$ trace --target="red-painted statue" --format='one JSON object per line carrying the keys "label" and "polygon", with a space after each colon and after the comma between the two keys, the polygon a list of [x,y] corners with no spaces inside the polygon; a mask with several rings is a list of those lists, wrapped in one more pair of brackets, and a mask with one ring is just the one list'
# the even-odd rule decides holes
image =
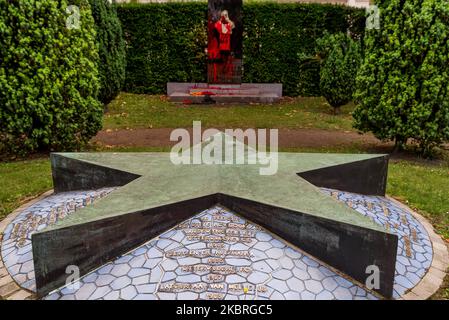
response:
{"label": "red-painted statue", "polygon": [[242,32],[240,11],[241,7],[241,0],[210,0],[209,3],[208,58],[208,83],[237,84],[241,83],[241,46],[241,36]]}
{"label": "red-painted statue", "polygon": [[170,101],[186,104],[222,104],[231,103],[235,104],[258,103],[275,103],[282,97],[282,83],[242,83],[243,38],[242,0],[208,0],[208,19],[207,23],[208,33],[207,58],[207,83],[199,82],[168,82],[167,87],[167,92]]}

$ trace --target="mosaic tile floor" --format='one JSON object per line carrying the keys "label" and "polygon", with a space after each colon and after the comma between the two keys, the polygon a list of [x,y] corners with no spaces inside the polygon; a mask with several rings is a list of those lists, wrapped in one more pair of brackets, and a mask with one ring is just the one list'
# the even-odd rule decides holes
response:
{"label": "mosaic tile floor", "polygon": [[[44,299],[266,299],[377,299],[372,294],[337,274],[308,255],[290,246],[259,227],[220,207],[214,207],[199,214],[169,231],[83,277],[73,287],[60,288]],[[394,297],[399,297],[408,289],[414,287],[427,271],[432,259],[431,243],[426,231],[411,214],[383,197],[365,196],[323,188],[324,192],[345,203],[398,235],[399,241],[394,290]],[[24,211],[5,229],[1,252],[5,265],[17,283],[30,290],[35,290],[30,236],[35,230],[39,230],[52,223],[106,195],[114,189],[102,189],[97,191],[65,193],[51,196],[35,204]]]}
{"label": "mosaic tile floor", "polygon": [[353,209],[370,218],[375,222],[382,225],[388,230],[398,235],[398,247],[393,298],[397,298],[416,285],[426,273],[431,264],[433,255],[432,245],[427,232],[423,226],[416,220],[410,212],[405,210],[394,203],[383,197],[367,196],[350,193],[327,189],[321,189],[326,193],[332,196],[336,199],[345,203]]}
{"label": "mosaic tile floor", "polygon": [[309,257],[289,247],[255,225],[219,207],[214,207],[192,218],[175,229],[165,233],[141,247],[104,266],[81,280],[78,290],[63,289],[49,296],[48,299],[214,299],[329,299],[375,298],[370,294],[351,283]]}
{"label": "mosaic tile floor", "polygon": [[53,224],[67,216],[74,213],[78,209],[84,207],[105,196],[115,189],[108,188],[92,191],[63,193],[50,196],[26,209],[17,216],[12,223],[7,226],[3,234],[3,240],[1,246],[1,253],[3,261],[10,274],[17,283],[22,287],[35,292],[35,280],[31,241],[31,236],[33,232],[42,230],[48,225]]}

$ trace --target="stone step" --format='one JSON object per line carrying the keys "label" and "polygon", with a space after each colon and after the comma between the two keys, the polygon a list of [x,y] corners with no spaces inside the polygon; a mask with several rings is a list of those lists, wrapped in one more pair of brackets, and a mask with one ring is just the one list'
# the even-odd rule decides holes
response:
{"label": "stone step", "polygon": [[280,100],[279,94],[271,93],[265,93],[254,95],[223,95],[201,96],[197,96],[182,92],[173,92],[169,97],[169,101],[171,102],[189,104],[227,104],[232,103],[237,104],[260,103],[274,103]]}
{"label": "stone step", "polygon": [[[191,104],[212,104],[217,103],[222,104],[231,103],[235,104],[262,103],[273,103],[279,101],[282,96],[282,84],[272,83],[253,83],[231,84],[218,84],[196,83],[175,83],[169,82],[167,85],[167,92],[168,100],[172,102]],[[206,91],[211,92],[211,95],[206,95],[198,94]]]}
{"label": "stone step", "polygon": [[190,89],[190,94],[193,95],[196,93],[207,92],[213,93],[211,94],[215,95],[257,95],[261,94],[261,91],[257,88],[250,89],[242,88],[219,88],[213,87],[211,88],[206,87],[202,88],[194,88]]}

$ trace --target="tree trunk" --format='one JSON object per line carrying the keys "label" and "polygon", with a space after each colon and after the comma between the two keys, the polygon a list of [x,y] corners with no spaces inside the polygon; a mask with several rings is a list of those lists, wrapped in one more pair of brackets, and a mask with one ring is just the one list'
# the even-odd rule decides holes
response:
{"label": "tree trunk", "polygon": [[405,139],[402,137],[396,137],[395,139],[395,143],[393,151],[393,153],[397,153],[403,151],[406,144],[406,139]]}

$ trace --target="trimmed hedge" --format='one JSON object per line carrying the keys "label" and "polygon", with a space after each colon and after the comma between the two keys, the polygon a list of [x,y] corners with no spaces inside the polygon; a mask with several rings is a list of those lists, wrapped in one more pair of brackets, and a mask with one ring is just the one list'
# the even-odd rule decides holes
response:
{"label": "trimmed hedge", "polygon": [[318,40],[317,44],[319,49],[319,56],[321,60],[320,83],[321,92],[331,106],[334,107],[334,111],[338,112],[339,108],[352,100],[356,85],[355,81],[358,69],[361,63],[361,54],[360,43],[353,40],[346,33],[338,33],[336,34],[329,34]]}
{"label": "trimmed hedge", "polygon": [[106,104],[116,97],[123,87],[125,79],[126,56],[125,49],[125,44],[120,21],[117,16],[116,7],[116,3],[110,3],[109,0],[89,0],[91,7],[93,17],[95,22],[100,61],[98,65],[100,83],[99,100]]}
{"label": "trimmed hedge", "polygon": [[[97,101],[98,87],[97,70],[98,54],[95,39],[95,28],[88,0],[57,1],[51,0],[12,0],[0,2],[0,146],[13,153],[25,153],[40,150],[71,150],[79,148],[101,129],[102,115],[102,105]],[[65,24],[70,17],[65,11],[70,4],[80,6],[80,29],[68,29]]]}
{"label": "trimmed hedge", "polygon": [[420,151],[426,156],[431,156],[433,147],[449,140],[449,24],[449,8],[446,0],[384,1],[376,1],[382,14],[380,29],[367,30],[364,44],[365,56],[357,77],[357,90],[355,96],[357,107],[354,112],[355,128],[365,132],[371,131],[379,140],[395,140],[397,148],[404,147],[408,139],[413,139],[419,143]]}
{"label": "trimmed hedge", "polygon": [[[244,36],[243,42],[244,64],[243,82],[268,82],[283,83],[285,95],[294,96],[298,95],[307,96],[320,95],[319,82],[319,63],[309,57],[316,55],[316,40],[326,32],[333,33],[350,31],[355,38],[361,38],[364,32],[365,14],[364,10],[342,6],[313,4],[283,3],[250,3],[243,6]],[[158,94],[164,92],[168,81],[191,82],[206,82],[206,64],[207,30],[206,26],[207,12],[207,3],[191,3],[179,3],[123,4],[118,7],[118,14],[121,21],[127,45],[127,65],[125,90],[130,92]]]}

